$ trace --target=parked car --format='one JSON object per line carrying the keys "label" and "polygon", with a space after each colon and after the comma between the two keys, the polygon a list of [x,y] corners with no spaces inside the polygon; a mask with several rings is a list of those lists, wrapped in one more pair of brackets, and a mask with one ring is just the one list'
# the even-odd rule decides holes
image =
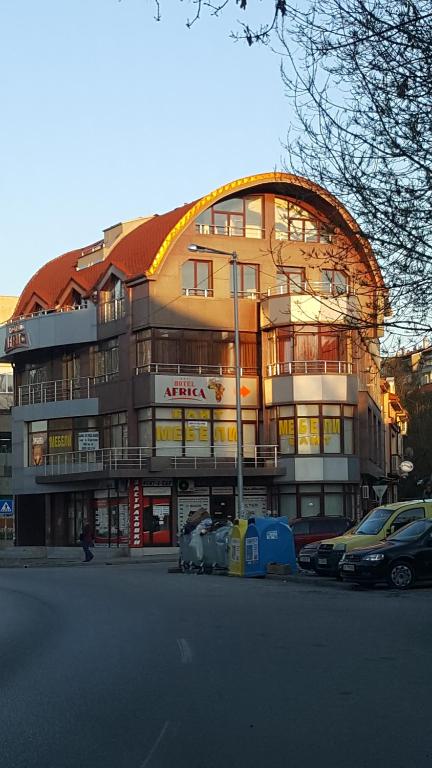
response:
{"label": "parked car", "polygon": [[411,588],[417,580],[432,580],[432,520],[423,519],[410,523],[379,544],[345,553],[342,558],[339,567],[340,575],[343,580],[369,584],[371,586],[378,582],[385,581],[391,586],[401,589]]}
{"label": "parked car", "polygon": [[346,534],[321,543],[317,555],[317,573],[338,575],[339,562],[344,554],[358,548],[375,545],[410,522],[427,518],[432,518],[432,500],[414,500],[383,505],[372,510],[368,514],[359,524]]}
{"label": "parked car", "polygon": [[349,530],[354,524],[353,522],[344,517],[323,517],[296,518],[289,523],[293,531],[296,551],[297,555],[304,545],[342,534]]}
{"label": "parked car", "polygon": [[316,571],[316,560],[318,552],[319,547],[321,542],[319,540],[303,546],[298,555],[298,562],[300,569],[307,570]]}

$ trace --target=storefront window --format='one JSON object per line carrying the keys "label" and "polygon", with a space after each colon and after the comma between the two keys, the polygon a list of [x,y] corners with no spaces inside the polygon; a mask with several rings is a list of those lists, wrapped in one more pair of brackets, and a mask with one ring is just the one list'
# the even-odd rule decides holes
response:
{"label": "storefront window", "polygon": [[[354,410],[352,406],[317,404],[304,405],[300,404],[296,406],[284,406],[279,409],[278,429],[279,433],[279,446],[282,454],[291,454],[296,453],[305,455],[328,454],[339,454],[343,453],[351,455],[354,451],[353,429],[354,417]],[[344,419],[340,418],[343,407]]]}

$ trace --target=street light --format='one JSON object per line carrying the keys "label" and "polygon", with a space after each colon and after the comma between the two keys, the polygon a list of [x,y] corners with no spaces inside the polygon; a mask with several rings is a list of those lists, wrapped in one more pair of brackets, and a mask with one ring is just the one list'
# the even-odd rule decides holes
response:
{"label": "street light", "polygon": [[190,244],[187,250],[197,253],[206,253],[218,255],[223,255],[231,257],[231,262],[233,266],[233,287],[234,309],[235,376],[236,388],[236,414],[237,436],[237,478],[238,500],[238,514],[239,518],[245,517],[244,510],[243,475],[243,467],[242,460],[243,456],[242,437],[241,398],[240,351],[239,317],[238,304],[238,256],[236,251],[228,252],[221,250],[195,244]]}

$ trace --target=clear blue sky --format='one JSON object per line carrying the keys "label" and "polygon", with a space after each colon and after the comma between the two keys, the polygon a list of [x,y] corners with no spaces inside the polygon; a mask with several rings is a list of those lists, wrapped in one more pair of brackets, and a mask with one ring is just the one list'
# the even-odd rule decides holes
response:
{"label": "clear blue sky", "polygon": [[2,274],[0,294],[19,294],[34,271],[51,258],[70,249],[93,242],[101,237],[102,229],[121,220],[164,211],[205,194],[221,184],[244,175],[280,168],[283,142],[291,115],[280,78],[278,57],[262,47],[249,47],[229,40],[229,31],[241,14],[238,8],[218,19],[204,18],[189,31],[185,26],[189,5],[175,0],[163,0],[164,21],[155,23],[153,0],[0,0],[0,76],[2,104],[0,130],[1,153],[0,212]]}

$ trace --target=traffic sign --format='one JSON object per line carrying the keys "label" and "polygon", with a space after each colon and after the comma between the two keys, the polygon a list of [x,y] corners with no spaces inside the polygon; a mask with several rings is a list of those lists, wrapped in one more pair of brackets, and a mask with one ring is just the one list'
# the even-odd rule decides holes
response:
{"label": "traffic sign", "polygon": [[381,502],[384,495],[387,490],[388,486],[387,484],[376,484],[378,485],[373,485],[372,487],[377,498],[379,502]]}
{"label": "traffic sign", "polygon": [[9,517],[13,516],[14,512],[14,508],[13,510],[14,505],[13,501],[9,499],[0,499],[0,516],[5,517]]}

